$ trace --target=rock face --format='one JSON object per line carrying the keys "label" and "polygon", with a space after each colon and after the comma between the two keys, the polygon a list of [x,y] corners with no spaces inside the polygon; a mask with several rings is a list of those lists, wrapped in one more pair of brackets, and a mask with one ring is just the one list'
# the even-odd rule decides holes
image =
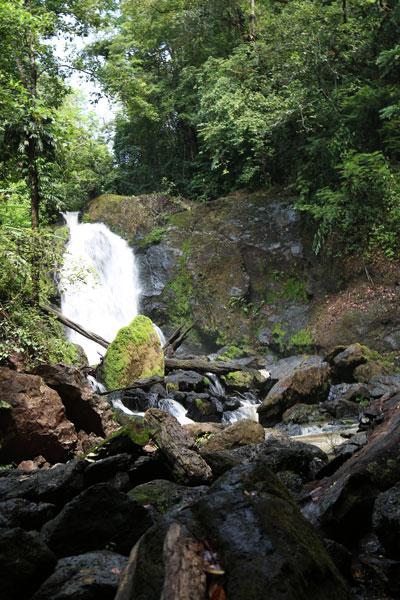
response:
{"label": "rock face", "polygon": [[330,380],[330,368],[327,363],[323,363],[317,366],[311,366],[307,368],[303,368],[288,375],[274,385],[263,402],[258,409],[260,423],[266,427],[272,426],[278,423],[281,419],[284,412],[289,408],[299,403],[315,404],[327,398]]}
{"label": "rock face", "polygon": [[116,337],[107,349],[103,364],[103,376],[105,384],[110,390],[128,386],[138,379],[164,374],[164,358],[160,342],[150,319],[142,315],[138,315],[129,326],[120,329]]}
{"label": "rock face", "polygon": [[2,443],[0,451],[0,458],[1,462],[19,461],[41,455],[52,463],[64,461],[73,455],[78,439],[74,425],[67,419],[66,410],[57,392],[46,385],[40,376],[18,373],[5,368],[0,368],[0,400],[5,401],[11,406],[11,410],[7,411],[6,422],[1,424],[2,434]]}
{"label": "rock face", "polygon": [[400,483],[383,493],[379,494],[375,502],[372,519],[374,529],[377,533],[380,540],[387,550],[398,556],[400,552]]}

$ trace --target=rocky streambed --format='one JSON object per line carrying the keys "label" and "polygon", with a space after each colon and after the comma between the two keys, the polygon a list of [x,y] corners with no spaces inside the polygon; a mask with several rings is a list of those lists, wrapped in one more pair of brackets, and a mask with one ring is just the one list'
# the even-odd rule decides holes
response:
{"label": "rocky streambed", "polygon": [[[88,385],[84,371],[65,365],[42,366],[28,375],[0,366],[1,463],[13,463],[0,471],[0,574],[3,600],[54,599],[223,599],[265,598],[278,599],[363,598],[372,600],[398,598],[400,584],[399,535],[400,523],[400,375],[389,375],[379,358],[361,345],[337,348],[326,357],[295,356],[269,364],[253,356],[230,360],[237,370],[226,371],[220,388],[212,373],[170,370],[164,378],[144,380],[114,397],[114,403],[145,416],[118,413],[105,396],[98,396]],[[341,435],[342,442],[330,455],[298,436],[308,427],[326,427],[329,435]],[[178,417],[193,421],[182,425],[171,413],[180,406]],[[239,419],[245,406],[251,419]],[[211,364],[227,362],[214,356]]]}

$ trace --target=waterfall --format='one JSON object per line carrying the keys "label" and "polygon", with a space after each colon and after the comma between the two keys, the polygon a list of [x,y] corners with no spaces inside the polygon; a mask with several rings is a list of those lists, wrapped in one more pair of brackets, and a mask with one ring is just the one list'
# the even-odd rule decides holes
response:
{"label": "waterfall", "polygon": [[[78,212],[63,214],[69,229],[70,235],[60,279],[61,301],[62,314],[111,342],[120,328],[129,324],[138,313],[139,306],[140,288],[138,270],[133,252],[124,240],[110,231],[106,225],[100,223],[86,224],[78,222]],[[99,355],[104,355],[105,351],[103,347],[73,331],[69,331],[69,341],[82,345],[90,364],[99,363]]]}

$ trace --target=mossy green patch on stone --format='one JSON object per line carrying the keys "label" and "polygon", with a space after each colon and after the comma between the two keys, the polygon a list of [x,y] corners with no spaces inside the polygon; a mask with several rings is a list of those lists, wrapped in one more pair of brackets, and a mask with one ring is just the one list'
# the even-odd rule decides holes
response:
{"label": "mossy green patch on stone", "polygon": [[103,379],[108,389],[110,390],[128,386],[138,379],[157,375],[164,376],[164,358],[160,342],[151,320],[143,315],[138,315],[130,325],[119,330],[116,337],[109,346],[105,355],[103,365]]}
{"label": "mossy green patch on stone", "polygon": [[252,384],[253,380],[253,376],[249,373],[242,371],[232,371],[227,374],[222,376],[221,378],[229,388],[230,386],[247,388]]}
{"label": "mossy green patch on stone", "polygon": [[117,453],[120,451],[125,451],[120,447],[124,447],[126,441],[130,442],[136,446],[142,447],[149,443],[151,433],[149,428],[145,425],[142,417],[131,417],[128,423],[94,446],[88,452],[83,455],[83,458],[87,458],[91,455],[96,456],[106,449],[108,447],[115,446]]}

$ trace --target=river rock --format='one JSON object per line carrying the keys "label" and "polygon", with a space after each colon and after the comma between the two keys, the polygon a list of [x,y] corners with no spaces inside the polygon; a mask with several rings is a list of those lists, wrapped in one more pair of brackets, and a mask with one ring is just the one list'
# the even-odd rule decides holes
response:
{"label": "river rock", "polygon": [[213,434],[218,433],[223,430],[227,426],[225,424],[210,422],[199,423],[187,424],[183,426],[186,432],[194,439],[200,438],[206,434]]}
{"label": "river rock", "polygon": [[164,374],[164,357],[159,338],[150,319],[140,314],[133,320],[129,326],[121,328],[114,339],[108,347],[104,359],[102,369],[104,382],[109,390],[130,386],[137,379]]}
{"label": "river rock", "polygon": [[179,483],[190,485],[196,485],[208,482],[212,476],[211,469],[201,457],[197,446],[193,439],[189,436],[178,422],[176,418],[162,410],[153,408],[148,410],[145,414],[145,423],[151,431],[152,437],[161,451],[172,472],[173,477]]}
{"label": "river rock", "polygon": [[109,402],[94,392],[81,370],[74,366],[60,363],[53,365],[41,365],[35,368],[34,373],[41,376],[47,385],[56,391],[59,395],[66,409],[67,418],[74,424],[77,431],[82,430],[87,433],[94,433],[95,435],[103,437],[109,435],[117,428]]}
{"label": "river rock", "polygon": [[[226,405],[218,399],[210,397],[208,394],[197,394],[192,397],[187,411],[186,416],[196,422],[213,422],[220,423],[223,415],[224,410],[226,410]],[[238,403],[233,403],[233,407],[238,408]]]}
{"label": "river rock", "polygon": [[[145,534],[131,555],[126,571],[123,575],[116,599],[155,600],[161,596],[170,568],[169,554],[163,551],[170,528],[178,524],[186,538],[191,539],[190,546],[194,543],[203,562],[203,568],[212,572],[208,547],[212,548],[211,560],[215,568],[225,573],[221,582],[228,600],[265,599],[267,590],[269,600],[348,600],[350,596],[346,586],[312,527],[304,518],[280,481],[262,462],[258,461],[232,469],[217,481],[204,496],[183,511],[166,516]],[[198,580],[189,578],[183,598],[197,598]]]}
{"label": "river rock", "polygon": [[194,371],[189,370],[187,371],[176,371],[169,374],[165,379],[166,388],[168,392],[179,391],[190,391],[201,392],[205,391],[206,383],[205,377]]}
{"label": "river rock", "polygon": [[209,438],[201,444],[201,449],[204,451],[214,451],[227,450],[250,444],[257,444],[264,441],[265,433],[264,429],[260,424],[248,419],[243,419],[228,426],[222,431]]}
{"label": "river rock", "polygon": [[114,550],[122,554],[129,554],[132,547],[141,535],[152,525],[152,521],[146,509],[129,499],[126,494],[117,490],[110,483],[100,483],[86,489],[67,504],[55,518],[47,522],[41,530],[42,538],[58,557],[69,556],[88,551],[105,549],[107,544],[112,544]]}
{"label": "river rock", "polygon": [[385,546],[386,550],[396,557],[400,557],[400,482],[393,487],[377,496],[374,506],[372,518],[373,527],[378,536],[381,543]]}
{"label": "river rock", "polygon": [[28,600],[52,571],[56,563],[56,558],[41,539],[38,532],[32,531],[25,531],[19,528],[6,529],[0,527],[0,582],[1,596],[3,600]]}
{"label": "river rock", "polygon": [[14,461],[19,462],[24,459],[32,459],[41,454],[51,463],[62,462],[72,457],[78,442],[78,438],[74,425],[68,420],[65,408],[57,392],[47,386],[41,377],[34,375],[29,375],[13,371],[0,366],[0,401],[6,401],[11,407],[1,425],[2,433],[2,442],[0,450],[0,460],[5,463]]}
{"label": "river rock", "polygon": [[75,600],[79,599],[92,600],[112,600],[115,595],[121,575],[127,563],[126,557],[111,551],[103,550],[102,551],[90,552],[76,556],[71,556],[60,559],[57,563],[55,570],[34,595],[31,600],[53,600],[57,598],[65,600]]}
{"label": "river rock", "polygon": [[328,392],[330,381],[330,367],[326,362],[319,365],[311,366],[297,370],[287,376],[274,385],[263,402],[258,408],[259,419],[261,424],[265,427],[273,426],[279,422],[285,410],[298,403],[315,404],[326,399]]}

